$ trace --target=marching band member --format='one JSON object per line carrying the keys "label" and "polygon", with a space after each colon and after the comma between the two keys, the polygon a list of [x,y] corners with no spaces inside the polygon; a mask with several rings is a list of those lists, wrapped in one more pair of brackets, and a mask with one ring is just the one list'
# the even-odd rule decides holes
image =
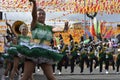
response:
{"label": "marching band member", "polygon": [[103,48],[99,50],[99,60],[100,68],[100,72],[102,72],[103,66],[103,62],[107,61],[106,60],[106,52],[105,54],[106,48],[104,46]]}
{"label": "marching band member", "polygon": [[70,60],[71,72],[72,74],[74,72],[75,62],[77,57],[77,53],[78,47],[76,44],[78,43],[74,42],[76,43],[71,43],[70,47],[71,45],[70,53],[71,57]]}
{"label": "marching band member", "polygon": [[84,62],[86,62],[87,68],[89,67],[89,63],[88,54],[86,47],[86,45],[85,44],[81,45],[85,47],[82,47],[81,51],[79,52],[81,53],[80,58],[80,62],[81,72],[79,73],[82,73],[84,69]]}
{"label": "marching band member", "polygon": [[117,66],[116,72],[118,73],[119,72],[120,60],[120,46],[119,44],[118,51],[116,62],[116,68]]}
{"label": "marching band member", "polygon": [[68,59],[66,50],[68,50],[68,46],[64,44],[63,40],[60,40],[60,49],[59,50],[63,56],[63,58],[59,61],[57,65],[57,69],[59,70],[59,74],[61,74],[62,70],[62,67],[64,64],[65,68],[66,69],[67,69],[68,63]]}
{"label": "marching band member", "polygon": [[93,70],[93,60],[95,60],[95,64],[94,68],[96,68],[98,65],[98,59],[96,55],[95,57],[95,49],[96,48],[92,47],[91,46],[90,53],[88,53],[90,62],[90,74]]}

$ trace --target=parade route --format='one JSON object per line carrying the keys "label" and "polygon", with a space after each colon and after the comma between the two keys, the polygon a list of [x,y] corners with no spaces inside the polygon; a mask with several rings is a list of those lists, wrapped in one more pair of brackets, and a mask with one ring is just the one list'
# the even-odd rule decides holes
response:
{"label": "parade route", "polygon": [[[70,69],[68,66],[67,72],[63,67],[62,74],[58,74],[58,72],[56,69],[56,74],[55,75],[58,80],[120,80],[120,73],[116,73],[116,72],[112,70],[111,69],[107,75],[105,72],[105,70],[103,70],[102,74],[101,72],[100,74],[98,70],[100,69],[93,69],[95,70],[91,73],[89,73],[89,68],[85,68],[84,72],[82,73],[80,73],[80,70],[78,66],[76,66],[75,69],[74,73],[70,73]],[[35,71],[37,72],[33,74],[34,76],[34,80],[47,80],[41,69],[39,70],[41,71]],[[4,70],[1,68],[0,71],[0,78],[1,78]],[[16,77],[15,80],[18,80],[18,77]],[[6,80],[9,80],[9,78],[6,78]],[[1,80],[3,79],[0,79]]]}

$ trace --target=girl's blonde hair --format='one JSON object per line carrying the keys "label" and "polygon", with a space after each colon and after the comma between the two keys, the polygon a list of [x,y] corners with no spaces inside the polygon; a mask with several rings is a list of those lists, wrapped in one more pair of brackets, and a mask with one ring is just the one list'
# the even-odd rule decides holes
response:
{"label": "girl's blonde hair", "polygon": [[21,33],[23,30],[23,29],[27,28],[27,25],[24,23],[20,25],[19,30]]}

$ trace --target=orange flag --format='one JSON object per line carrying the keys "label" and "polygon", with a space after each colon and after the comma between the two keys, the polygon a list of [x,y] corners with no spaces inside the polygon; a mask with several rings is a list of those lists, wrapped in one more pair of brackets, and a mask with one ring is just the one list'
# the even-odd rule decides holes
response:
{"label": "orange flag", "polygon": [[96,36],[94,26],[92,23],[92,19],[90,22],[90,33],[93,35],[91,36]]}

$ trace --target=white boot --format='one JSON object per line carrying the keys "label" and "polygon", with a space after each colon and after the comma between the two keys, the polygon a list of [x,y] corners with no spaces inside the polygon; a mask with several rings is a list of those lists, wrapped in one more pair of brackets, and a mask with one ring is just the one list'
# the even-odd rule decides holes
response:
{"label": "white boot", "polygon": [[61,74],[60,70],[58,74],[60,75]]}

